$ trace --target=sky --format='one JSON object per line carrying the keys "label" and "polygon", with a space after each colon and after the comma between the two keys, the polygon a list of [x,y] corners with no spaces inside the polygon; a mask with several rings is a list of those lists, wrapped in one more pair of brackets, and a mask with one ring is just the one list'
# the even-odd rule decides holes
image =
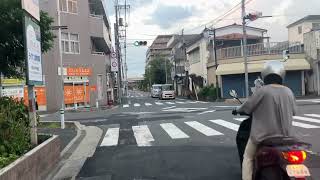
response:
{"label": "sky", "polygon": [[[219,27],[236,23],[241,24],[241,8],[235,8],[234,12],[222,19],[217,17],[222,15],[241,2],[241,0],[152,0],[127,0],[127,3],[131,6],[128,24],[128,33],[127,37],[128,41],[127,59],[128,69],[128,77],[141,77],[144,73],[147,47],[135,47],[131,44],[137,40],[148,40],[148,45],[151,45],[156,36],[161,34],[181,34],[182,28],[186,34],[191,34],[200,33],[206,27]],[[270,15],[274,17],[259,19],[250,23],[247,25],[267,29],[268,31],[267,35],[271,38],[271,42],[286,41],[288,37],[286,26],[295,21],[308,15],[320,15],[320,0],[246,0],[246,12],[262,12],[264,16]],[[107,3],[107,8],[110,20],[112,24],[115,22],[114,7],[113,0],[105,0]],[[119,0],[119,4],[124,4],[124,0]]]}

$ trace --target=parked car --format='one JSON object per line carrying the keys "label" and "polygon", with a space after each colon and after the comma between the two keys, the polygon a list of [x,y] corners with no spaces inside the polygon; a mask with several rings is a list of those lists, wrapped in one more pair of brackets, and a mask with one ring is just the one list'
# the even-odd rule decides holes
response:
{"label": "parked car", "polygon": [[151,96],[152,98],[159,97],[159,96],[161,90],[161,86],[163,85],[159,84],[154,84],[153,86],[152,84],[151,92]]}
{"label": "parked car", "polygon": [[161,86],[161,90],[159,95],[159,99],[175,99],[175,92],[172,84],[165,84]]}

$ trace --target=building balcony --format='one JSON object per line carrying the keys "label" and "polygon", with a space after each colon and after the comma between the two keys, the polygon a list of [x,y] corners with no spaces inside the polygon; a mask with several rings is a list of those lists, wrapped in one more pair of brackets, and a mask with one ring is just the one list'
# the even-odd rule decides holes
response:
{"label": "building balcony", "polygon": [[[290,54],[300,54],[304,53],[304,51],[303,46],[299,43],[279,42],[266,42],[268,43],[263,43],[253,44],[247,45],[247,57],[253,57],[249,59],[253,59],[256,56],[281,56],[282,58],[283,51],[288,50]],[[222,48],[217,50],[217,57],[218,61],[223,60],[242,58],[243,56],[243,47],[241,46],[233,46],[235,47]]]}
{"label": "building balcony", "polygon": [[111,33],[109,29],[107,27],[104,21],[102,16],[96,16],[90,15],[89,22],[89,32],[93,46],[99,50],[96,52],[104,52],[105,54],[109,54],[111,51],[112,44],[111,41]]}

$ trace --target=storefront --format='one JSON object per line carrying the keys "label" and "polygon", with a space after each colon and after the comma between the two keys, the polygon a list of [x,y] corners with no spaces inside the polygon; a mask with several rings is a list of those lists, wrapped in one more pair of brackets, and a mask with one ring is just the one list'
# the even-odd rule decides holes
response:
{"label": "storefront", "polygon": [[[232,89],[236,90],[240,97],[245,97],[245,93],[244,64],[242,63],[232,63],[228,64],[222,64],[218,66],[216,73],[220,77],[219,82],[221,89],[221,94],[223,98],[229,98],[229,91]],[[291,89],[296,96],[305,96],[305,71],[310,69],[310,64],[304,59],[288,59],[284,64],[286,71],[286,77],[284,81],[284,84]],[[254,80],[261,76],[260,73],[264,66],[264,61],[256,61],[252,62],[249,62],[248,65],[249,93],[252,94],[251,89],[254,85]]]}

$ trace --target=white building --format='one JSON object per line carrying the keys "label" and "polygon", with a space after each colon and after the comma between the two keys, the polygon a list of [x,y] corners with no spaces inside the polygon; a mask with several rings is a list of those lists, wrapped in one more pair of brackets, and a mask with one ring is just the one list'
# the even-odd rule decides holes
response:
{"label": "white building", "polygon": [[289,42],[299,42],[302,44],[304,44],[304,33],[310,32],[312,29],[316,29],[320,28],[320,15],[309,15],[305,17],[294,22],[287,26],[288,30],[288,38]]}

